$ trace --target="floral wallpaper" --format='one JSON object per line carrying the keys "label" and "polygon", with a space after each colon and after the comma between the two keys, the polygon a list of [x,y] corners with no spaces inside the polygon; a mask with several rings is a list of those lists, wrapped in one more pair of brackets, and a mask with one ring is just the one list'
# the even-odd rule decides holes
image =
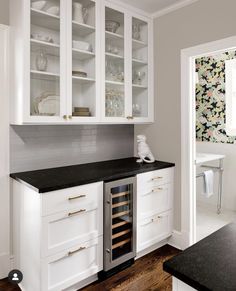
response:
{"label": "floral wallpaper", "polygon": [[225,118],[226,120],[225,111],[225,60],[236,58],[236,51],[230,51],[222,54],[206,57],[196,59],[196,74],[198,78],[196,82],[196,137],[197,141],[204,141],[220,143],[236,143],[236,137],[228,136],[225,131]]}

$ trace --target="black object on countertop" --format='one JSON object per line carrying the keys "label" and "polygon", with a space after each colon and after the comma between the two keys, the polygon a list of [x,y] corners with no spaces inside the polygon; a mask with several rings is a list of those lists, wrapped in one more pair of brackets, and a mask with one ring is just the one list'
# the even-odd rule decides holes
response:
{"label": "black object on countertop", "polygon": [[173,258],[167,261],[163,265],[163,269],[172,275],[195,289],[203,291],[236,291],[236,223],[232,223],[224,227],[192,246]]}
{"label": "black object on countertop", "polygon": [[141,164],[136,162],[137,158],[132,157],[132,158],[121,159],[85,164],[40,170],[9,174],[12,178],[27,185],[39,193],[43,193],[66,188],[97,182],[102,181],[109,181],[133,176],[140,173],[162,169],[171,167],[175,164],[165,162],[157,161],[151,164],[141,163]]}

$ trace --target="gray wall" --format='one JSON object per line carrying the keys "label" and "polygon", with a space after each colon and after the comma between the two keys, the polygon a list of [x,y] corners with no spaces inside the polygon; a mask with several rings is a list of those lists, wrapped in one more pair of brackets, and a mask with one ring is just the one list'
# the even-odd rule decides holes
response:
{"label": "gray wall", "polygon": [[87,126],[11,126],[10,131],[10,171],[14,172],[31,170],[54,167],[92,162],[111,159],[122,158],[133,156],[133,152],[134,140],[133,135],[134,127],[131,125],[91,125]]}
{"label": "gray wall", "polygon": [[[94,126],[14,126],[10,127],[10,171],[13,172],[30,170],[91,162],[133,156],[133,136],[134,126],[119,125],[115,126],[110,125],[106,126]],[[0,0],[0,23],[9,24],[9,0]]]}
{"label": "gray wall", "polygon": [[147,126],[135,126],[135,134],[141,133],[146,134],[150,145],[157,159],[172,161],[176,163],[175,195],[175,216],[174,214],[175,228],[181,230],[181,177],[180,173],[181,167],[181,102],[180,53],[181,49],[216,40],[236,35],[235,15],[236,7],[236,0],[199,0],[199,1],[184,8],[156,19],[154,24],[155,36],[155,68],[156,72],[155,81],[156,86],[155,91],[155,124]]}
{"label": "gray wall", "polygon": [[3,24],[9,24],[9,0],[0,0],[0,23]]}

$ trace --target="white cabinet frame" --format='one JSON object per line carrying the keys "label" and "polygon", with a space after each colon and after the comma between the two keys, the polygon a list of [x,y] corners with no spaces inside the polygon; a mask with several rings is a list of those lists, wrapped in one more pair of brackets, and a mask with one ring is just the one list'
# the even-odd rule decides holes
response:
{"label": "white cabinet frame", "polygon": [[[154,83],[153,79],[154,75],[153,64],[153,19],[129,10],[121,5],[112,3],[112,1],[99,0],[95,1],[96,11],[95,37],[96,39],[96,70],[95,74],[96,82],[95,88],[96,92],[96,111],[93,117],[67,117],[72,116],[72,82],[71,78],[72,62],[72,21],[71,17],[72,13],[72,0],[60,0],[60,101],[60,116],[34,116],[30,114],[31,99],[30,92],[30,70],[31,66],[30,62],[31,46],[30,38],[31,30],[31,0],[10,0],[11,46],[10,71],[14,73],[11,74],[10,106],[11,110],[10,124],[67,124],[116,124],[121,123],[125,124],[146,123],[150,123],[154,121]],[[126,80],[124,85],[125,95],[125,117],[105,117],[105,6],[124,13],[124,20],[126,29],[124,35],[124,42],[125,76]],[[132,119],[127,119],[128,116],[132,116],[132,17],[145,21],[148,25],[148,109],[147,117],[135,117]]]}

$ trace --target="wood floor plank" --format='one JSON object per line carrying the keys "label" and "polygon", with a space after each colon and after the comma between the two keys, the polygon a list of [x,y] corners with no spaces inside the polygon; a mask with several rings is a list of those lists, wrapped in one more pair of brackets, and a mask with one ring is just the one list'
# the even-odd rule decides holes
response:
{"label": "wood floor plank", "polygon": [[[102,282],[97,281],[90,285],[80,290],[81,291],[147,291],[171,291],[172,287],[171,277],[168,273],[164,272],[162,266],[164,261],[178,254],[180,251],[168,245],[167,245],[135,261],[134,265],[124,270]],[[0,291],[20,291],[19,287],[11,284],[6,280],[0,280]]]}

